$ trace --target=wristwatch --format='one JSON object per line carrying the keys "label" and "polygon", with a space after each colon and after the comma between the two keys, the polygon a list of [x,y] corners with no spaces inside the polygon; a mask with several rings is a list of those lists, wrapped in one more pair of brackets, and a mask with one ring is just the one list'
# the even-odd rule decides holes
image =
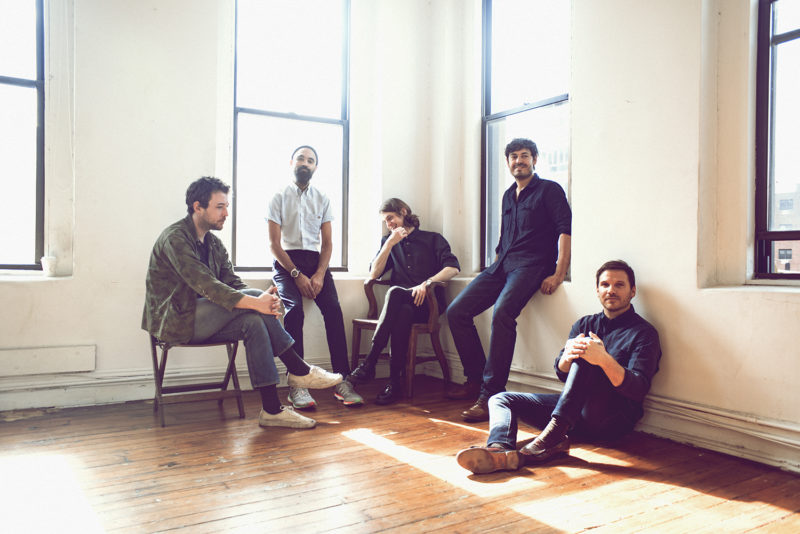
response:
{"label": "wristwatch", "polygon": [[300,272],[297,268],[295,268],[291,270],[290,274],[292,278],[296,278],[299,276]]}

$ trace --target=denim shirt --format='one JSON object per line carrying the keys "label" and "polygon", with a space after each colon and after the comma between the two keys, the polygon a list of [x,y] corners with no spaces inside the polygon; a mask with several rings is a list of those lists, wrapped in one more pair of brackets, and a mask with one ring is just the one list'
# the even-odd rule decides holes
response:
{"label": "denim shirt", "polygon": [[201,260],[200,247],[192,217],[188,215],[184,219],[177,221],[165,229],[156,241],[151,253],[146,281],[146,294],[141,327],[161,340],[173,343],[184,343],[189,341],[193,335],[195,310],[198,296],[204,297],[230,311],[244,295],[238,290],[248,288],[234,272],[226,250],[220,239],[208,231],[205,237],[205,244],[208,249],[208,266]]}
{"label": "denim shirt", "polygon": [[554,269],[558,256],[558,239],[561,234],[571,235],[571,211],[564,192],[560,185],[552,181],[542,179],[535,173],[528,185],[516,196],[516,182],[504,192],[502,203],[502,214],[500,239],[495,250],[499,258],[486,270],[491,273],[497,270],[501,264],[506,272],[522,267],[527,267],[536,265]]}
{"label": "denim shirt", "polygon": [[[654,327],[635,312],[632,305],[627,311],[613,319],[608,319],[603,312],[581,318],[573,325],[569,335],[570,339],[576,337],[581,333],[588,337],[590,332],[594,332],[603,342],[605,349],[625,370],[625,375],[622,383],[615,389],[622,395],[640,404],[650,388],[652,379],[658,370],[661,351],[658,333]],[[558,370],[558,363],[563,352],[563,347],[554,363],[558,377],[563,383],[569,374]]]}

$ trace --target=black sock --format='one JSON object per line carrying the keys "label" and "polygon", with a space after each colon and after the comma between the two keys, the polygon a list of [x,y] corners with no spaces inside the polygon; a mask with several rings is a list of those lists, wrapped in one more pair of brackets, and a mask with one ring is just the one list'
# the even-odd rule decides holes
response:
{"label": "black sock", "polygon": [[277,392],[277,384],[256,388],[259,392],[261,396],[262,408],[268,413],[274,415],[281,411],[281,404]]}
{"label": "black sock", "polygon": [[290,348],[277,357],[283,362],[286,367],[288,372],[296,376],[306,376],[310,371],[310,366],[297,354],[293,348]]}

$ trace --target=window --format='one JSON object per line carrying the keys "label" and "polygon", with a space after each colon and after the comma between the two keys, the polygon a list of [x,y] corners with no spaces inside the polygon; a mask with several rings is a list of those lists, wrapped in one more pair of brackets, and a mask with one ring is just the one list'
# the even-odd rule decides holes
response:
{"label": "window", "polygon": [[41,269],[40,259],[44,248],[44,80],[42,0],[0,0],[0,121],[0,183],[4,191],[13,192],[14,201],[10,203],[6,226],[0,238],[0,268],[23,269]]}
{"label": "window", "polygon": [[568,90],[570,67],[570,2],[553,2],[546,0],[483,0],[483,87],[482,136],[483,212],[484,230],[482,234],[483,267],[492,263],[499,238],[502,195],[513,181],[506,166],[504,150],[509,141],[517,137],[529,138],[537,144],[539,154],[536,171],[540,177],[558,182],[569,195],[570,130]]}
{"label": "window", "polygon": [[755,278],[800,278],[800,270],[791,271],[789,262],[780,262],[782,250],[790,251],[800,248],[800,210],[795,208],[800,200],[800,154],[796,149],[796,126],[800,121],[800,71],[796,68],[800,61],[800,2],[783,0],[759,0],[756,135],[756,179]]}
{"label": "window", "polygon": [[236,30],[236,81],[234,109],[234,155],[232,217],[233,228],[232,259],[238,271],[271,269],[272,257],[269,249],[266,217],[268,204],[274,193],[291,183],[290,163],[293,150],[300,145],[313,145],[319,156],[318,168],[311,181],[330,198],[334,215],[331,269],[346,268],[348,146],[349,142],[348,101],[348,56],[349,0],[306,0],[289,2],[274,0],[238,0]]}
{"label": "window", "polygon": [[779,249],[778,252],[778,258],[781,260],[791,260],[792,258],[792,249]]}

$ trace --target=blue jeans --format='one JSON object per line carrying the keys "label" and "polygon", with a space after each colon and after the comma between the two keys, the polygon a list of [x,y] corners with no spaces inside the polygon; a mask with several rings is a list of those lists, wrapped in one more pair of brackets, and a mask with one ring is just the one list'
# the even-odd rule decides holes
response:
{"label": "blue jeans", "polygon": [[372,340],[370,354],[379,354],[391,338],[391,346],[390,375],[393,382],[400,381],[404,373],[411,329],[413,323],[427,321],[429,314],[429,308],[426,300],[421,306],[416,306],[413,301],[412,290],[397,286],[391,286],[386,294],[383,307]]}
{"label": "blue jeans", "polygon": [[509,449],[516,449],[517,418],[541,430],[547,425],[553,415],[568,422],[572,428],[569,435],[583,439],[594,439],[611,440],[616,439],[631,431],[642,414],[641,405],[619,394],[599,367],[577,359],[572,365],[561,394],[544,394],[505,392],[494,395],[489,399],[490,431],[487,444],[498,443]]}
{"label": "blue jeans", "polygon": [[[254,310],[235,308],[229,311],[205,298],[198,298],[194,322],[194,332],[190,343],[214,342],[244,340],[248,371],[252,386],[256,388],[277,384],[279,377],[274,359],[293,346],[294,340],[284,329],[275,316],[264,315]],[[244,294],[258,297],[263,291],[254,288],[240,290]]]}
{"label": "blue jeans", "polygon": [[[469,381],[482,383],[480,397],[485,398],[505,390],[516,341],[516,319],[532,296],[538,291],[544,278],[549,274],[544,268],[537,266],[520,268],[505,272],[502,267],[493,273],[482,272],[453,300],[446,312],[451,332],[464,369],[464,373]],[[494,304],[488,359],[486,357],[473,319]]]}
{"label": "blue jeans", "polygon": [[[343,316],[332,276],[330,270],[326,270],[322,289],[314,301],[323,315],[326,335],[333,371],[346,377],[350,373]],[[293,278],[279,263],[275,260],[273,278],[285,307],[284,326],[295,342],[294,350],[300,357],[304,358],[303,330],[304,322],[303,298]],[[317,252],[302,250],[291,250],[287,252],[299,271],[310,278],[317,269],[319,257]]]}

